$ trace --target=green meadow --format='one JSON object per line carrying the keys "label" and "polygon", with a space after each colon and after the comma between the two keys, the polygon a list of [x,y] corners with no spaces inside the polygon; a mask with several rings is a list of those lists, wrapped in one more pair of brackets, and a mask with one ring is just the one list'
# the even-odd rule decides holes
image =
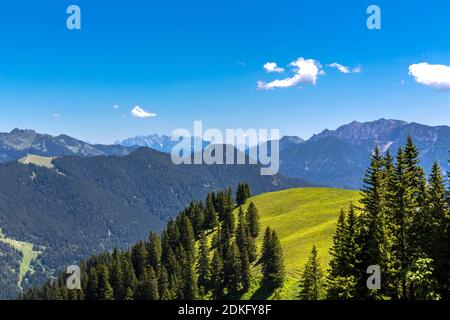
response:
{"label": "green meadow", "polygon": [[7,244],[22,253],[22,259],[20,265],[18,285],[20,285],[24,277],[28,271],[33,272],[31,265],[34,259],[36,259],[41,252],[33,250],[33,244],[31,243],[16,240],[8,238],[7,239],[0,228],[0,242]]}
{"label": "green meadow", "polygon": [[286,281],[284,287],[276,292],[268,292],[259,286],[258,266],[254,268],[255,280],[252,285],[252,289],[244,295],[242,299],[265,299],[269,298],[284,299],[295,299],[298,291],[298,283],[303,267],[306,263],[313,245],[317,247],[322,266],[325,271],[330,259],[329,253],[334,233],[337,218],[341,209],[347,209],[351,203],[358,204],[360,197],[359,191],[325,188],[298,188],[268,193],[255,196],[249,199],[244,206],[245,210],[250,202],[254,203],[259,210],[261,225],[260,237],[256,240],[260,251],[265,228],[269,226],[277,232],[281,242],[285,261],[286,275]]}

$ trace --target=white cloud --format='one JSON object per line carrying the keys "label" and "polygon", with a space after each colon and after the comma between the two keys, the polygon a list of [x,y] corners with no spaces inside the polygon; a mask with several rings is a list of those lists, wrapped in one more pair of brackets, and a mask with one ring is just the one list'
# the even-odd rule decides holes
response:
{"label": "white cloud", "polygon": [[54,112],[53,117],[57,118],[61,116],[60,115],[59,113],[55,113]]}
{"label": "white cloud", "polygon": [[409,66],[409,75],[414,76],[415,81],[421,84],[435,88],[439,90],[450,90],[450,66],[444,65],[433,65],[426,62],[417,64],[413,64]]}
{"label": "white cloud", "polygon": [[352,69],[352,73],[361,73],[362,71],[362,67],[360,66],[358,66]]}
{"label": "white cloud", "polygon": [[157,115],[154,113],[148,112],[146,111],[141,107],[137,105],[131,110],[131,115],[136,118],[143,118],[154,117]]}
{"label": "white cloud", "polygon": [[307,83],[315,85],[317,81],[318,76],[324,74],[324,73],[319,62],[313,59],[305,59],[301,57],[294,61],[289,64],[293,67],[295,74],[294,76],[282,79],[277,79],[271,82],[266,83],[262,81],[258,81],[257,85],[259,90],[268,90],[276,88],[285,88],[295,86],[302,83]]}
{"label": "white cloud", "polygon": [[326,65],[329,67],[335,68],[339,70],[342,73],[348,74],[351,73],[351,72],[348,67],[345,66],[335,62],[331,64]]}
{"label": "white cloud", "polygon": [[336,62],[332,63],[327,65],[327,66],[332,68],[336,68],[339,72],[346,74],[355,73],[361,73],[362,71],[362,70],[361,66],[358,66],[351,69],[348,67],[343,65]]}
{"label": "white cloud", "polygon": [[273,72],[280,73],[284,71],[284,68],[278,67],[276,63],[274,62],[268,62],[263,66],[267,73],[271,73]]}
{"label": "white cloud", "polygon": [[114,104],[113,107],[113,109],[117,109],[120,107],[116,104]]}

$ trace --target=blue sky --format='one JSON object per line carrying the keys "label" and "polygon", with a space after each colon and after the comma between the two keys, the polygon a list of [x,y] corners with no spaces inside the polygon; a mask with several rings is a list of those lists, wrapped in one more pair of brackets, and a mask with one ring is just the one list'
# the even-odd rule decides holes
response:
{"label": "blue sky", "polygon": [[[15,127],[28,128],[52,134],[65,133],[87,141],[106,143],[140,134],[161,133],[169,134],[176,128],[193,129],[193,120],[203,120],[205,128],[280,128],[282,134],[297,135],[306,138],[327,128],[331,129],[353,120],[366,121],[386,117],[434,125],[443,124],[450,125],[450,93],[448,85],[450,58],[450,2],[445,0],[423,1],[383,0],[314,1],[158,0],[129,0],[125,1],[87,0],[19,0],[0,3],[0,131],[8,131]],[[258,89],[257,82],[269,83],[276,79],[289,79],[299,72],[290,63],[300,58],[310,59],[325,73],[316,75],[314,82],[306,80],[286,88]],[[81,9],[81,30],[69,31],[66,27],[66,7],[76,3]],[[366,9],[371,3],[381,7],[381,30],[369,30],[366,26]],[[157,116],[142,118],[132,117],[131,111],[136,105]],[[262,67],[268,62],[275,62],[284,72],[268,72]],[[344,73],[327,65],[337,63],[349,68],[350,73]],[[408,74],[410,65],[419,65],[414,76]],[[361,72],[350,72],[360,66]]]}

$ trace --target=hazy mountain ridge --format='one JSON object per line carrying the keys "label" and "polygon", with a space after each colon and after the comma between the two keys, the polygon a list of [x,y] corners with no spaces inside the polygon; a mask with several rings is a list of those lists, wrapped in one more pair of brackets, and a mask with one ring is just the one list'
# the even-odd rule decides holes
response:
{"label": "hazy mountain ridge", "polygon": [[304,143],[285,148],[280,148],[280,173],[287,176],[300,177],[315,183],[344,188],[357,188],[361,187],[365,168],[369,165],[369,154],[377,144],[383,153],[389,150],[394,157],[398,148],[404,144],[408,136],[411,135],[420,151],[421,164],[428,172],[436,159],[443,169],[448,169],[448,150],[450,150],[450,126],[430,126],[396,120],[379,119],[375,121],[362,123],[354,121],[335,130],[326,130],[312,137]]}
{"label": "hazy mountain ridge", "polygon": [[53,136],[46,134],[40,134],[33,130],[22,130],[17,128],[8,133],[0,133],[0,162],[4,162],[19,159],[29,154],[33,154],[43,156],[80,156],[85,157],[103,155],[112,155],[123,156],[128,154],[135,148],[131,147],[126,147],[119,145],[108,145],[92,144],[76,139],[64,134]]}
{"label": "hazy mountain ridge", "polygon": [[[162,135],[152,134],[145,136],[141,135],[139,136],[131,137],[121,141],[116,141],[116,145],[121,145],[127,147],[148,147],[158,151],[167,153],[171,153],[172,148],[179,142],[177,141],[173,141],[168,135]],[[191,137],[191,146],[194,147],[194,144],[197,143],[202,145],[202,149],[206,148],[211,142],[204,141],[200,138]]]}
{"label": "hazy mountain ridge", "polygon": [[[411,134],[421,153],[422,164],[428,172],[433,162],[438,160],[443,169],[447,169],[448,150],[450,150],[450,126],[431,126],[390,119],[380,119],[369,122],[360,122],[354,121],[332,130],[327,129],[313,136],[306,141],[296,136],[285,136],[279,140],[280,154],[280,173],[286,176],[304,179],[316,184],[343,188],[356,189],[361,187],[364,171],[369,163],[369,154],[377,144],[383,153],[390,149],[394,156],[398,147],[404,144],[408,135]],[[122,145],[92,145],[65,135],[55,137],[38,134],[31,130],[22,130],[16,129],[8,134],[0,134],[0,162],[22,158],[28,153],[47,156],[77,155],[86,157],[101,155],[125,155],[140,146],[145,146],[169,154],[176,143],[167,135],[160,136],[155,134],[130,138],[119,142]],[[207,146],[209,142],[201,141],[203,148]],[[269,143],[268,150],[272,148]]]}

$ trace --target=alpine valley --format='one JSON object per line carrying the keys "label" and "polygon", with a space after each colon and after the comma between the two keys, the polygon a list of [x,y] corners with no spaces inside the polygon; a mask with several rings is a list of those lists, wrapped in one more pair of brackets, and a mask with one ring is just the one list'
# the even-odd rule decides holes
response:
{"label": "alpine valley", "polygon": [[[59,273],[64,267],[96,254],[117,248],[126,249],[141,240],[146,239],[151,231],[161,232],[168,222],[193,201],[204,200],[209,193],[236,187],[240,182],[245,181],[251,188],[252,198],[261,211],[263,226],[278,226],[285,251],[290,253],[287,259],[287,276],[298,276],[298,261],[292,261],[301,245],[301,250],[309,250],[309,244],[318,244],[322,261],[329,262],[328,251],[331,245],[335,223],[340,210],[359,200],[359,189],[375,145],[379,146],[382,156],[389,150],[395,155],[397,148],[404,145],[408,136],[412,137],[420,153],[420,163],[428,174],[435,159],[446,171],[450,137],[450,127],[442,126],[435,127],[395,120],[382,119],[364,123],[353,121],[334,130],[325,130],[307,140],[292,136],[285,136],[280,141],[280,173],[273,176],[260,176],[261,165],[174,165],[168,153],[174,144],[167,136],[150,135],[127,139],[114,145],[102,145],[90,144],[65,135],[53,136],[29,130],[15,129],[8,133],[0,133],[0,227],[0,298],[13,298],[27,289],[42,284]],[[288,280],[283,292],[289,298],[293,296]],[[340,189],[317,188],[320,186]],[[259,297],[255,291],[252,297]],[[308,220],[300,220],[308,215]]]}

